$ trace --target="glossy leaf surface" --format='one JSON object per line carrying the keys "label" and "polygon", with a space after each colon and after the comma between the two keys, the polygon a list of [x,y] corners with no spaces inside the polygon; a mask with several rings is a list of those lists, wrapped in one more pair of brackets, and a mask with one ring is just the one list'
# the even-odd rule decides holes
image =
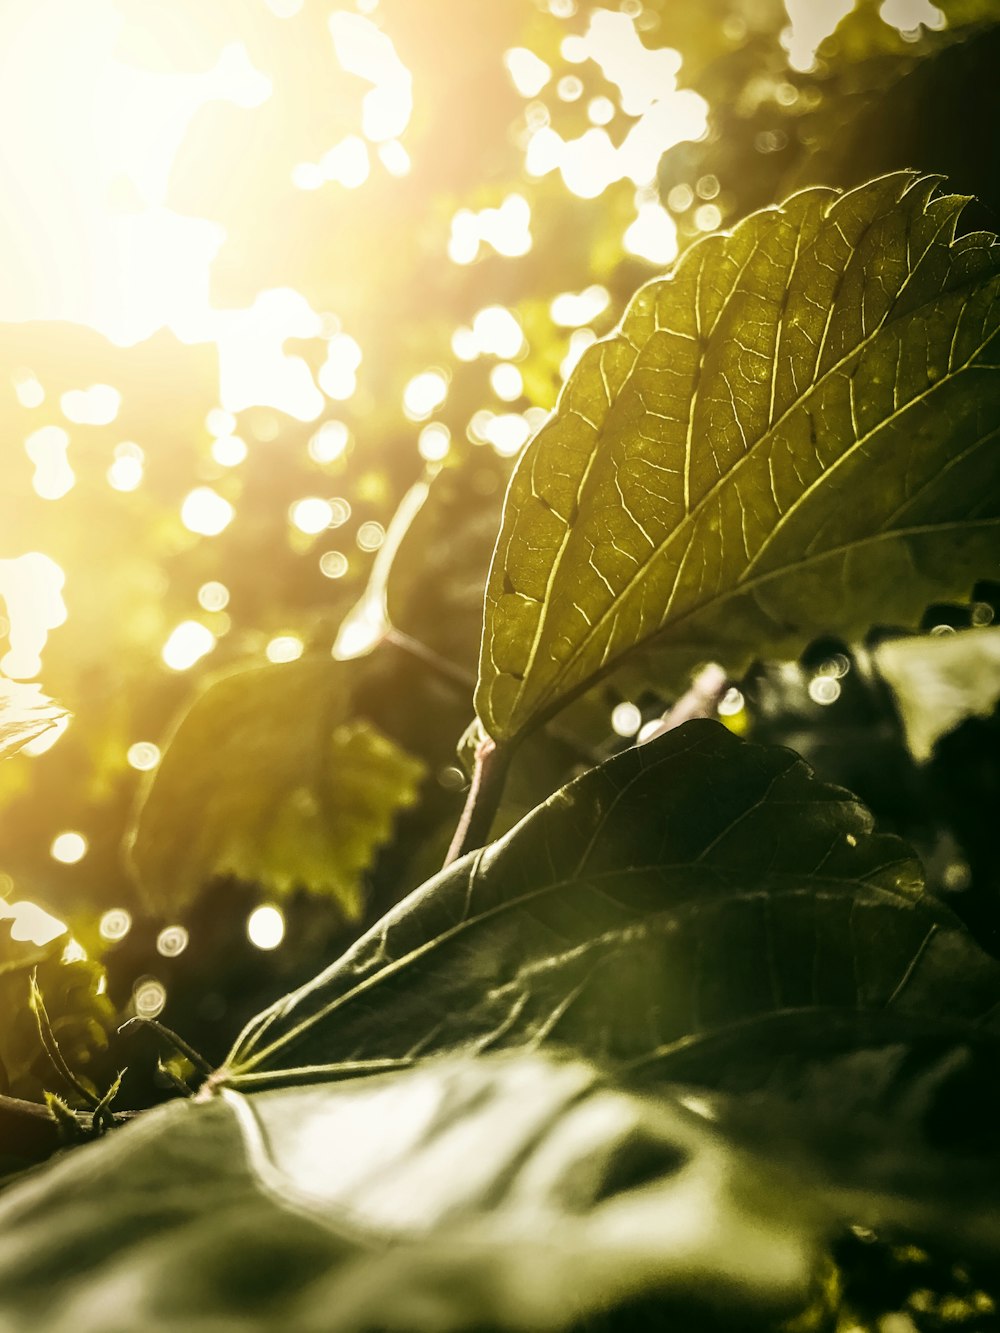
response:
{"label": "glossy leaf surface", "polygon": [[487,732],[499,741],[520,734],[635,649],[658,639],[660,679],[670,689],[696,661],[712,657],[735,671],[750,655],[792,651],[817,632],[861,633],[875,620],[913,621],[929,599],[953,597],[994,560],[1000,514],[996,444],[999,424],[1000,244],[984,232],[954,238],[964,199],[937,194],[934,180],[903,171],[845,193],[810,189],[690,248],[670,275],[639,290],[616,333],[587,351],[567,384],[554,417],[528,446],[512,478],[488,586],[477,712]]}

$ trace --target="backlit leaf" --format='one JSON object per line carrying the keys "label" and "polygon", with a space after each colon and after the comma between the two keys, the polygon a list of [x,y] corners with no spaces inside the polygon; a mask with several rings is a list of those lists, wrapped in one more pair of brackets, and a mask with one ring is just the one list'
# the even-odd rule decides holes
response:
{"label": "backlit leaf", "polygon": [[44,995],[51,1028],[63,1056],[80,1083],[92,1090],[105,1086],[114,1071],[109,1071],[108,1049],[110,1037],[116,1025],[116,1012],[108,996],[103,965],[89,958],[62,961],[65,935],[40,948],[11,934],[10,922],[0,922],[0,1005],[7,1018],[0,1033],[0,1092],[24,1099],[41,1101],[47,1089],[70,1095],[40,1041],[38,1024],[29,1004],[31,975]]}
{"label": "backlit leaf", "polygon": [[142,885],[153,901],[176,909],[187,905],[212,876],[230,874],[280,893],[299,885],[333,897],[348,917],[358,917],[362,908],[361,877],[379,845],[389,837],[396,812],[414,801],[423,766],[365,723],[351,719],[348,664],[305,658],[297,662],[242,670],[214,680],[183,716],[148,786],[136,820],[131,855]]}
{"label": "backlit leaf", "polygon": [[903,722],[910,750],[917,760],[928,760],[937,741],[970,716],[989,716],[1000,699],[1000,628],[980,628],[959,633],[891,639],[875,648],[874,661],[880,673],[892,689]]}
{"label": "backlit leaf", "polygon": [[9,757],[48,731],[66,716],[66,711],[41,694],[37,686],[0,679],[0,759]]}
{"label": "backlit leaf", "polygon": [[483,1050],[553,1041],[593,1057],[710,1083],[757,1078],[775,1058],[919,1030],[964,1033],[1000,1000],[1000,967],[978,951],[949,912],[922,894],[919,867],[898,839],[873,834],[871,816],[848,792],[820,783],[791,751],[741,743],[717,723],[697,720],[613,759],[564,788],[496,843],[457,862],[403,901],[326,971],[261,1014],[245,1030],[217,1079],[240,1087],[275,1082],[275,1072],[308,1066],[350,1074],[453,1048]]}
{"label": "backlit leaf", "polygon": [[1000,244],[985,232],[954,238],[964,199],[935,193],[935,181],[902,171],[843,194],[816,187],[688,249],[671,274],[639,290],[615,335],[589,349],[566,385],[555,415],[525,451],[512,478],[487,593],[477,712],[489,735],[503,741],[547,716],[631,651],[656,639],[663,683],[670,688],[697,661],[712,657],[735,671],[753,654],[791,652],[818,632],[860,633],[876,620],[912,621],[930,599],[954,597],[995,564],[1000,495],[995,457],[1000,421]]}

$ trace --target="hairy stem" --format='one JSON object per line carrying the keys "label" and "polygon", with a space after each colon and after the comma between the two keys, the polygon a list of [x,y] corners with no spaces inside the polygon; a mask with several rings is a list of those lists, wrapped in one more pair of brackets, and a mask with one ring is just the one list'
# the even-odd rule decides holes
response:
{"label": "hairy stem", "polygon": [[502,795],[510,758],[509,750],[499,748],[492,738],[485,737],[476,748],[473,775],[463,811],[444,862],[446,867],[468,852],[485,844]]}
{"label": "hairy stem", "polygon": [[30,1007],[35,1017],[39,1036],[42,1046],[54,1070],[73,1093],[92,1109],[97,1107],[99,1100],[89,1089],[84,1086],[69,1067],[63,1055],[46,1010],[42,993],[37,983],[36,974],[32,973],[30,985]]}
{"label": "hairy stem", "polygon": [[118,1029],[120,1033],[133,1026],[140,1026],[150,1029],[169,1044],[177,1052],[187,1059],[203,1077],[208,1077],[213,1072],[211,1064],[176,1032],[154,1019],[137,1015],[128,1020]]}

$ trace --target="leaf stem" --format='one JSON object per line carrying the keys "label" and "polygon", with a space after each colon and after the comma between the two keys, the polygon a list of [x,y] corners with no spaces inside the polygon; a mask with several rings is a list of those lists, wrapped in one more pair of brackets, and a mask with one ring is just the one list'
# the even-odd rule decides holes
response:
{"label": "leaf stem", "polygon": [[476,749],[473,773],[464,808],[444,862],[445,867],[470,851],[485,844],[502,795],[510,758],[509,750],[500,748],[493,739],[487,736],[480,741]]}
{"label": "leaf stem", "polygon": [[423,643],[391,625],[385,632],[385,640],[409,654],[429,667],[449,683],[458,687],[464,692],[472,693],[476,684],[476,676],[457,665],[428,647]]}
{"label": "leaf stem", "polygon": [[89,1107],[93,1110],[99,1106],[100,1099],[81,1083],[69,1067],[63,1055],[48,1016],[41,990],[38,985],[36,976],[33,972],[30,981],[30,1008],[35,1017],[39,1036],[42,1046],[53,1068],[67,1086]]}
{"label": "leaf stem", "polygon": [[119,1033],[134,1025],[140,1025],[153,1031],[190,1062],[196,1071],[204,1077],[210,1076],[213,1071],[210,1063],[178,1034],[155,1019],[136,1014],[119,1027]]}

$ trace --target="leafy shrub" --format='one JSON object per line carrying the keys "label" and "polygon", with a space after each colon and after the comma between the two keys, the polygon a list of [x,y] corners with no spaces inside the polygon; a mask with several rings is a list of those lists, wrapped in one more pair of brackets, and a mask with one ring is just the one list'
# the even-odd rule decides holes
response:
{"label": "leafy shrub", "polygon": [[[995,1328],[1000,941],[992,826],[998,782],[1000,468],[1000,239],[964,219],[975,161],[958,153],[944,183],[896,106],[922,105],[960,68],[979,81],[997,41],[988,6],[946,5],[947,27],[905,40],[864,3],[837,29],[813,71],[784,72],[794,95],[749,96],[783,61],[774,7],[720,3],[672,16],[689,75],[719,109],[715,130],[664,155],[662,188],[712,176],[729,228],[690,241],[670,271],[638,287],[617,326],[582,353],[548,418],[518,455],[499,514],[465,463],[410,483],[356,603],[338,606],[336,651],[212,674],[180,709],[162,760],[132,804],[126,846],[151,913],[231,912],[250,883],[293,904],[303,889],[333,914],[266,1001],[247,980],[242,1032],[228,1011],[227,1051],[207,1023],[132,1021],[115,1036],[106,978],[97,961],[11,944],[0,981],[23,1000],[0,1044],[10,1167],[57,1158],[8,1184],[0,1200],[0,1311],[12,1325],[61,1331],[217,1326],[301,1331],[690,1327],[788,1330]],[[5,754],[32,742],[59,717],[54,704],[11,700],[0,739]],[[739,19],[746,42],[713,47],[711,25]],[[305,965],[335,937],[343,948],[314,977]],[[752,141],[762,161],[741,179],[732,162]],[[93,911],[72,925],[98,951]],[[608,712],[625,704],[630,720],[609,733]],[[475,717],[449,764],[470,700]]]}

